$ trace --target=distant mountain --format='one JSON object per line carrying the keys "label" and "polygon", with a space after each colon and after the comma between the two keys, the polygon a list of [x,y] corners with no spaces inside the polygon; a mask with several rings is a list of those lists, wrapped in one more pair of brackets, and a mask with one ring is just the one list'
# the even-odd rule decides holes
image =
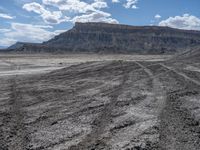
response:
{"label": "distant mountain", "polygon": [[165,54],[174,53],[178,51],[182,51],[183,49],[192,47],[196,46],[200,44],[200,31],[195,31],[183,30],[175,29],[167,27],[149,26],[132,26],[115,24],[99,23],[76,23],[74,27],[68,31],[61,34],[48,41],[41,44],[18,44],[14,46],[16,51],[21,51],[25,52],[29,51],[34,52],[38,52],[42,51],[47,52],[58,52],[62,51],[67,52],[80,52],[103,53],[128,53],[151,54]]}
{"label": "distant mountain", "polygon": [[25,43],[23,42],[18,42],[14,44],[7,48],[8,49],[12,50],[13,49],[17,49],[23,47]]}
{"label": "distant mountain", "polygon": [[37,43],[33,43],[21,42],[17,42],[6,49],[11,50],[15,50],[24,49],[22,48],[28,46],[33,45],[41,45]]}

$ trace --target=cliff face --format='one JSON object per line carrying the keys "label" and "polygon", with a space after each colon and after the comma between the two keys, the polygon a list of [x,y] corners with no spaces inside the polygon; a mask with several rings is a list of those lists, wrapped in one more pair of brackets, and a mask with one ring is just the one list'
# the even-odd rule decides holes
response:
{"label": "cliff face", "polygon": [[57,51],[84,52],[92,52],[115,53],[139,53],[143,54],[148,53],[154,54],[153,53],[159,54],[164,53],[174,53],[183,49],[192,47],[200,44],[200,32],[196,31],[190,31],[174,29],[166,27],[148,26],[139,27],[135,26],[119,25],[115,24],[97,23],[76,23],[74,27],[70,30],[59,35],[48,41],[36,46],[37,48],[30,47],[26,46],[23,50],[37,49],[37,51]]}

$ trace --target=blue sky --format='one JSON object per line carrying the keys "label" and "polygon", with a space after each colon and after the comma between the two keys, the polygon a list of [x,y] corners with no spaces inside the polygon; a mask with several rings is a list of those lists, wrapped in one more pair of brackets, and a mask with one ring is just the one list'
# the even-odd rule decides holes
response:
{"label": "blue sky", "polygon": [[43,42],[62,32],[66,31],[72,27],[75,22],[101,22],[116,23],[132,25],[151,25],[166,26],[183,29],[192,30],[200,30],[200,0],[129,0],[0,0],[0,46],[6,47],[18,41],[27,42]]}

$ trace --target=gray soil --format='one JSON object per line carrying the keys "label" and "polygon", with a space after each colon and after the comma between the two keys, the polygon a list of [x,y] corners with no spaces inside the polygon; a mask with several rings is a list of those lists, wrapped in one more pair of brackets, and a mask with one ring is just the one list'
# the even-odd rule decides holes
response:
{"label": "gray soil", "polygon": [[[49,60],[49,62],[54,60],[54,65],[44,67],[56,67],[56,68],[35,73],[31,73],[25,72],[21,74],[14,72],[11,74],[5,74],[5,71],[11,70],[26,69],[25,65],[27,60],[19,64],[19,59],[8,56],[8,58],[1,59],[0,72],[3,71],[4,75],[0,76],[0,150],[106,150],[200,150],[200,144],[200,63],[194,62],[169,63],[162,58],[157,57],[152,61],[153,56],[148,56],[144,59],[128,59],[124,57],[112,57],[112,59],[106,59],[95,61],[93,59],[75,62],[70,61],[70,65],[63,57],[61,66],[55,64],[60,63],[54,58]],[[32,68],[36,66],[43,67],[40,63],[29,65]],[[4,67],[8,64],[8,68]]]}

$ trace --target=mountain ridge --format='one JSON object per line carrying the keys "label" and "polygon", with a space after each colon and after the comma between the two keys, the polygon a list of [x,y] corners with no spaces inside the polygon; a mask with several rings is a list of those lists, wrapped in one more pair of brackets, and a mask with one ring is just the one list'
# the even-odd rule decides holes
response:
{"label": "mountain ridge", "polygon": [[176,29],[168,27],[152,26],[134,26],[117,24],[99,23],[81,23],[77,22],[73,28],[65,32],[60,34],[49,40],[40,44],[25,44],[21,47],[15,49],[15,51],[28,52],[78,52],[101,53],[124,53],[155,54],[164,54],[175,53],[184,49],[199,45],[200,43],[200,31],[190,30],[186,30]]}

